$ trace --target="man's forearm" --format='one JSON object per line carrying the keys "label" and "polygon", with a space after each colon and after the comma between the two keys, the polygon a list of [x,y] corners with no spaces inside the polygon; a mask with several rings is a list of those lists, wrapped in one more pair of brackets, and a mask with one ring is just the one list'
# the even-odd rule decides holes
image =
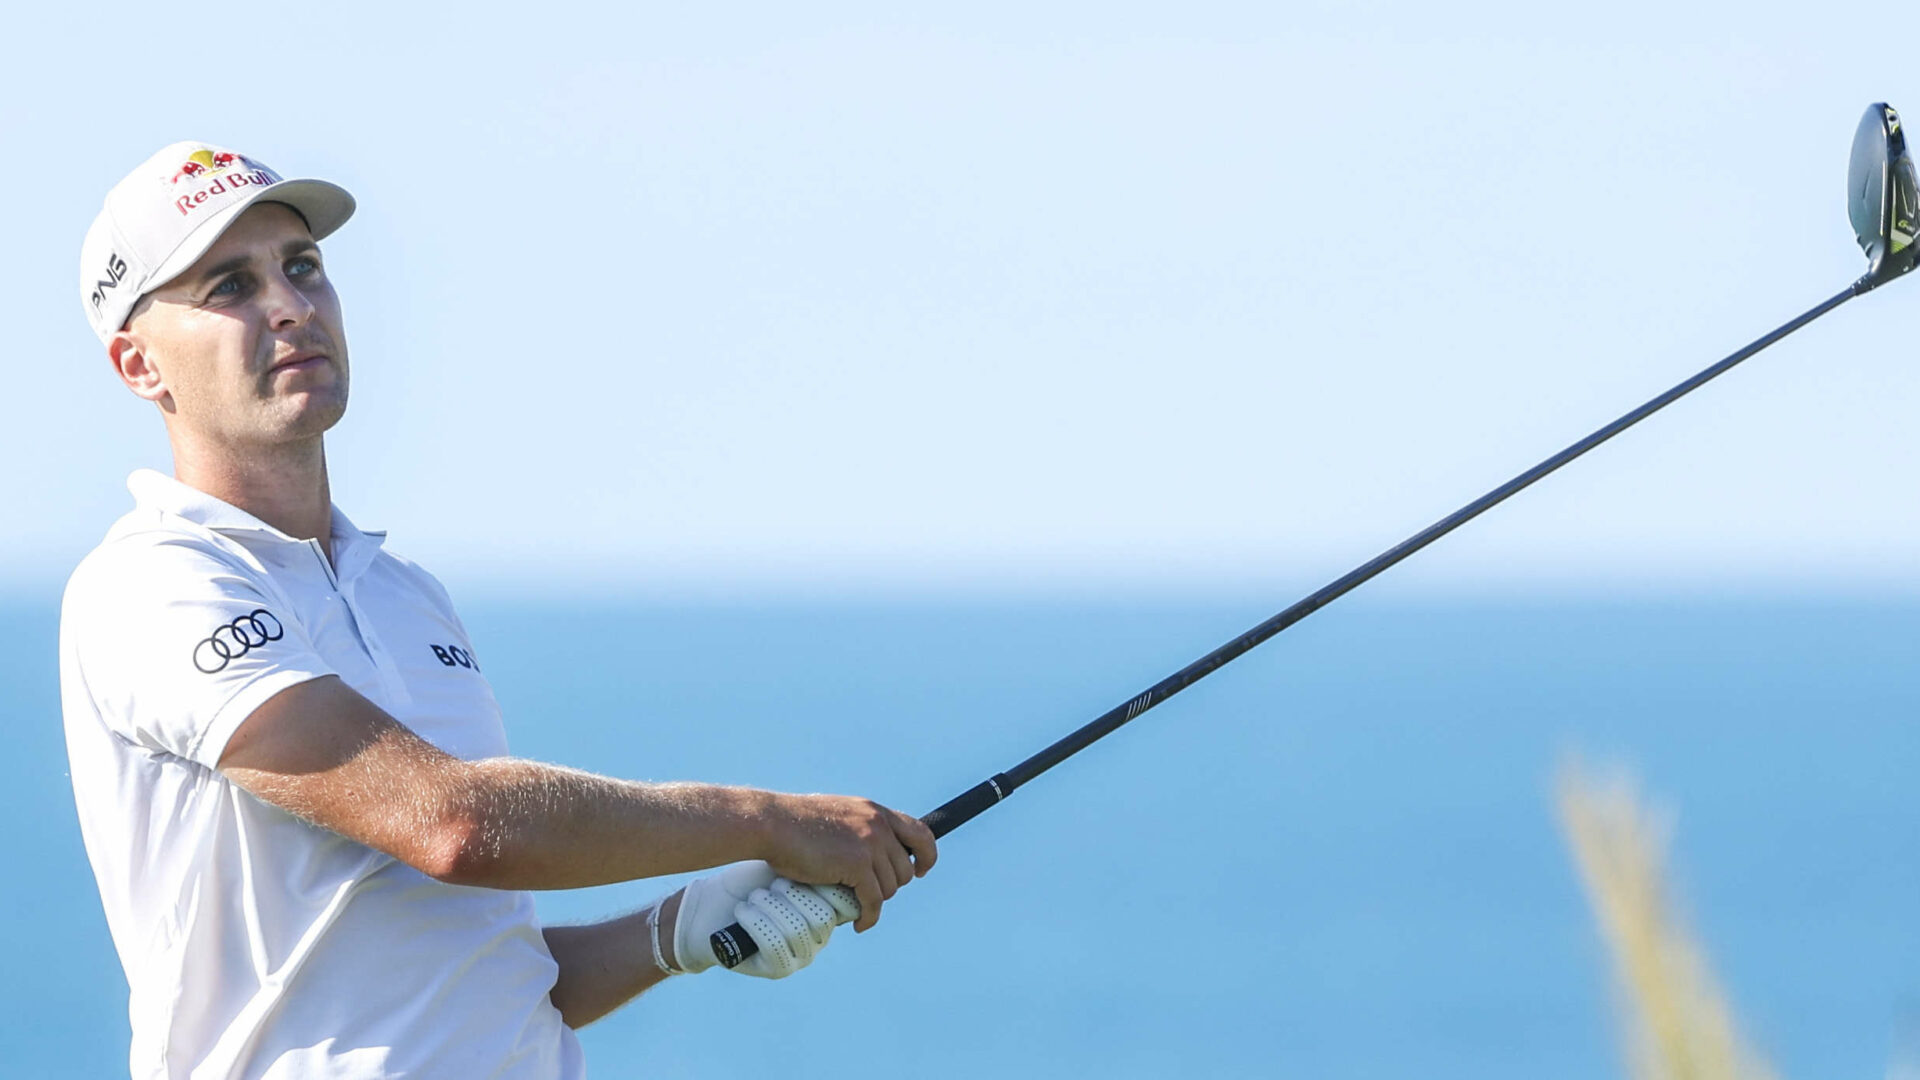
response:
{"label": "man's forearm", "polygon": [[935,839],[923,823],[867,799],[835,795],[795,795],[716,785],[635,783],[520,759],[460,760],[428,742],[332,675],[291,686],[260,704],[229,738],[218,763],[221,773],[261,800],[401,860],[440,881],[520,890],[575,888],[764,858],[778,874],[809,884],[842,884],[854,890],[862,907],[855,929],[867,929],[898,886],[933,865]]}
{"label": "man's forearm", "polygon": [[568,888],[704,868],[761,855],[789,797],[716,785],[635,783],[515,758],[462,761],[428,742],[334,676],[293,685],[261,704],[228,740],[218,765],[225,776],[268,803],[392,856],[442,881],[507,888]]}
{"label": "man's forearm", "polygon": [[[559,969],[559,976],[549,996],[567,1025],[577,1029],[600,1018],[667,978],[653,962],[645,910],[587,926],[548,927],[542,932]],[[661,917],[663,934],[669,934],[679,897],[678,892],[665,901]]]}
{"label": "man's forearm", "polygon": [[469,763],[444,798],[450,820],[449,843],[455,846],[444,880],[459,884],[518,889],[576,888],[695,870],[767,855],[768,818],[775,811],[776,795],[753,789],[694,783],[655,784],[627,781],[521,759],[497,758]]}

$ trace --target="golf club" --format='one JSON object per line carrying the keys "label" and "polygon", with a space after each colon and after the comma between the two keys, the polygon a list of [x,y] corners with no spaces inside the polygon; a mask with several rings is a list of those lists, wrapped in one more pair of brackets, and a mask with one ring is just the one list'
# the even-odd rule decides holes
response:
{"label": "golf club", "polygon": [[[922,817],[937,838],[948,834],[1049,769],[1368,580],[1556,470],[1842,304],[1912,270],[1920,256],[1915,240],[1920,231],[1920,183],[1896,111],[1884,102],[1869,106],[1852,145],[1848,185],[1848,215],[1869,263],[1868,272],[1844,290],[1538,464],[1209,653],[1021,763],[974,786]],[[757,952],[757,946],[737,922],[710,936],[717,960],[730,969]]]}

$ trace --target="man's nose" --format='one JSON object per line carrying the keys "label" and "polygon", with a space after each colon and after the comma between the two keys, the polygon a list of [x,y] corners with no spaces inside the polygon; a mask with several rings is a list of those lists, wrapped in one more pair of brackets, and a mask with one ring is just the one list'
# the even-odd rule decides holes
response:
{"label": "man's nose", "polygon": [[309,321],[315,310],[314,306],[306,295],[289,280],[284,273],[273,273],[267,285],[267,297],[270,325],[277,330],[298,327]]}

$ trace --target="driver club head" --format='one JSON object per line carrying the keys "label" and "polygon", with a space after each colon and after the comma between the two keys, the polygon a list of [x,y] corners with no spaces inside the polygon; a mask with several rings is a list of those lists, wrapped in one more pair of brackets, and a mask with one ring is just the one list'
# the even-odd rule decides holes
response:
{"label": "driver club head", "polygon": [[1915,243],[1920,231],[1920,182],[1898,113],[1884,102],[1869,106],[1857,130],[1852,147],[1848,184],[1848,212],[1857,237],[1869,260],[1869,270],[1856,285],[1856,291],[1865,292],[1912,270],[1920,256],[1920,244]]}

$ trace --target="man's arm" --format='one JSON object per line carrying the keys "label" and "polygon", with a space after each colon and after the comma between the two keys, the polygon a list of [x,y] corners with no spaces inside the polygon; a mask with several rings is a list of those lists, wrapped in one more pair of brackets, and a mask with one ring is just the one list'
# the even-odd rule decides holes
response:
{"label": "man's arm", "polygon": [[466,762],[436,749],[334,676],[292,686],[258,707],[230,738],[218,762],[221,771],[255,796],[451,883],[513,889],[575,888],[700,869],[757,857],[791,880],[853,888],[863,908],[855,930],[867,930],[900,886],[930,869],[936,856],[933,834],[918,820],[861,798],[792,794],[707,784],[631,782],[510,757]]}
{"label": "man's arm", "polygon": [[632,998],[667,978],[653,963],[644,911],[588,925],[543,928],[545,941],[559,968],[559,976],[548,996],[568,1026],[577,1029],[608,1014]]}
{"label": "man's arm", "polygon": [[[668,977],[653,961],[646,909],[593,924],[543,928],[544,939],[561,972],[549,996],[568,1026],[577,1029],[601,1018]],[[659,919],[662,948],[672,962],[673,928],[682,893],[676,892],[662,901]]]}

